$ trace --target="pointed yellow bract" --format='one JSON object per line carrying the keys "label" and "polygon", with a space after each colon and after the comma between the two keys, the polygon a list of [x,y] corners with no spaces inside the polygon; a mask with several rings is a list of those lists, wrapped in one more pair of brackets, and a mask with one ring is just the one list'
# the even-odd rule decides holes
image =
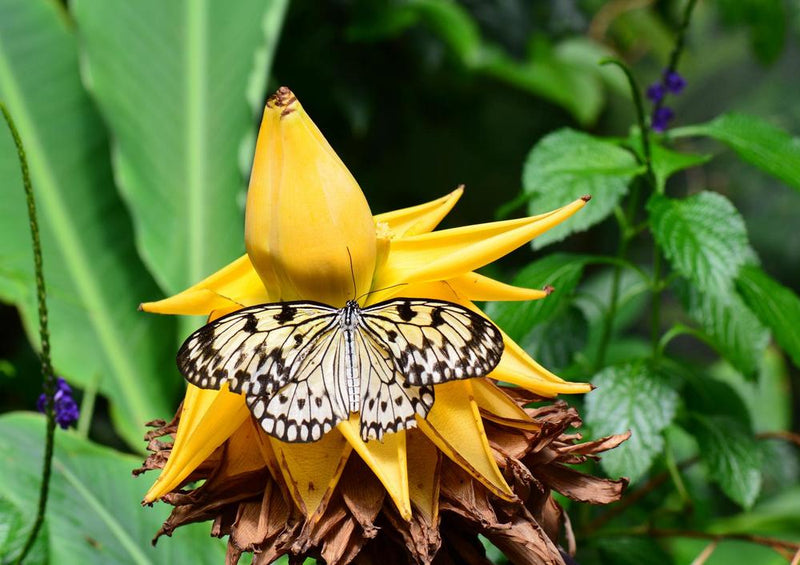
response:
{"label": "pointed yellow bract", "polygon": [[[369,291],[365,304],[400,296],[439,299],[455,302],[482,314],[473,302],[491,300],[532,300],[546,298],[546,290],[513,287],[474,272],[570,217],[587,203],[588,197],[538,216],[432,232],[464,192],[462,186],[444,197],[421,205],[373,216],[358,184],[289,90],[282,87],[267,103],[259,133],[247,201],[245,237],[246,254],[190,288],[170,298],[141,305],[147,312],[207,316],[212,319],[249,305],[295,299],[314,300],[337,306]],[[362,442],[358,413],[317,442],[305,444],[282,443],[259,430],[241,395],[188,387],[172,451],[160,477],[144,497],[149,503],[176,489],[221,445],[250,452],[231,462],[231,474],[263,464],[310,521],[324,510],[349,457],[359,456],[380,480],[404,519],[418,512],[434,525],[438,514],[439,468],[443,455],[454,461],[499,497],[510,499],[514,496],[496,463],[483,426],[483,418],[532,430],[536,426],[520,407],[489,380],[457,381],[435,386],[435,403],[427,419],[418,418],[419,429],[386,435],[382,441]],[[505,334],[505,352],[489,378],[516,384],[542,396],[590,391],[590,384],[565,382],[539,365]]]}
{"label": "pointed yellow bract", "polygon": [[374,216],[376,223],[385,224],[394,237],[410,236],[431,232],[451,210],[463,194],[464,189],[463,185],[446,196],[427,203]]}
{"label": "pointed yellow bract", "polygon": [[407,519],[411,519],[411,511],[408,482],[406,451],[406,432],[402,431],[384,436],[383,441],[372,441],[365,443],[360,436],[359,414],[355,413],[349,419],[338,424],[337,429],[346,438],[353,448],[381,481],[403,517]]}
{"label": "pointed yellow bract", "polygon": [[436,400],[433,408],[426,419],[417,418],[419,426],[426,436],[450,458],[496,495],[511,501],[515,496],[505,480],[494,458],[485,433],[481,417],[473,396],[470,381],[454,381],[440,385],[436,389]]}
{"label": "pointed yellow bract", "polygon": [[295,504],[309,517],[319,513],[338,481],[350,453],[350,448],[342,435],[332,431],[313,444],[289,444],[270,437],[269,442]]}

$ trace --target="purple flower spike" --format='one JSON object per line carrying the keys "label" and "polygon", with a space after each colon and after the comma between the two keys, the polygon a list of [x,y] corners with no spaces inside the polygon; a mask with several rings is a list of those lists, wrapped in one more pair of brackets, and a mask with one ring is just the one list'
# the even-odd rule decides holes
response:
{"label": "purple flower spike", "polygon": [[671,108],[665,106],[657,109],[653,113],[651,126],[653,130],[660,133],[666,130],[669,121],[674,117],[674,113]]}
{"label": "purple flower spike", "polygon": [[666,93],[666,88],[662,83],[658,82],[650,85],[646,92],[646,97],[654,103],[657,103],[663,99]]}
{"label": "purple flower spike", "polygon": [[667,90],[674,94],[679,94],[683,90],[686,85],[686,81],[678,72],[674,71],[669,71],[664,74],[664,84]]}
{"label": "purple flower spike", "polygon": [[[75,401],[72,396],[72,389],[63,378],[58,378],[56,384],[56,391],[54,397],[55,417],[56,421],[61,428],[65,429],[77,422],[79,415],[79,409]],[[46,394],[41,394],[37,401],[37,410],[43,413],[46,411],[47,399]]]}

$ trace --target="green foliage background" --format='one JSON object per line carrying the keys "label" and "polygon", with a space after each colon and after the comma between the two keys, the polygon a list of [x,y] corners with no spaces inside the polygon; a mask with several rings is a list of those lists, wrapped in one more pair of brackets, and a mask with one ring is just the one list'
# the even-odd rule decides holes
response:
{"label": "green foliage background", "polygon": [[[590,380],[600,388],[584,398],[569,399],[583,410],[587,438],[632,429],[633,439],[606,456],[594,472],[632,478],[630,493],[651,489],[623,511],[571,507],[580,563],[690,563],[709,542],[663,532],[678,530],[731,537],[753,534],[800,541],[800,466],[796,446],[777,437],[798,429],[800,345],[800,231],[800,107],[797,103],[800,6],[787,0],[700,0],[694,13],[679,68],[690,84],[682,95],[668,99],[677,116],[667,135],[652,137],[651,179],[623,72],[597,62],[610,54],[627,61],[642,86],[658,79],[672,49],[684,2],[411,0],[321,2],[161,0],[0,0],[0,98],[15,118],[27,150],[41,221],[55,368],[78,390],[84,412],[77,431],[58,432],[51,507],[29,563],[222,563],[225,546],[207,537],[205,525],[180,530],[153,549],[148,542],[168,510],[138,508],[148,480],[129,478],[143,454],[143,421],[172,415],[183,387],[173,361],[178,343],[200,322],[138,314],[136,304],[178,292],[242,253],[242,205],[264,96],[281,84],[289,85],[354,174],[376,213],[431,200],[465,182],[468,190],[445,226],[488,221],[501,216],[547,211],[589,192],[594,199],[580,215],[494,266],[487,274],[524,286],[557,288],[545,302],[487,304],[492,318],[544,365],[571,379]],[[39,393],[35,291],[24,197],[14,144],[4,127],[0,130],[0,317],[0,557],[15,555],[33,518],[42,448],[43,418],[31,413]],[[742,541],[723,541],[706,563],[784,563],[786,559],[768,548]],[[505,559],[488,546],[488,555],[499,564]]]}

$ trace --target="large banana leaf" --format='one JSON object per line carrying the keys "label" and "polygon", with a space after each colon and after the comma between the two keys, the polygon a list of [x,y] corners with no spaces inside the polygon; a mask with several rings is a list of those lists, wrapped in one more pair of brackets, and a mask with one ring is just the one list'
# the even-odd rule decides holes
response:
{"label": "large banana leaf", "polygon": [[[169,320],[137,313],[137,303],[159,296],[159,291],[136,254],[129,217],[114,187],[104,126],[80,83],[74,30],[60,4],[54,0],[0,0],[0,96],[15,119],[26,149],[39,212],[50,313],[55,371],[78,384],[99,383],[99,390],[110,397],[117,430],[131,445],[140,447],[144,421],[170,415],[175,407],[171,393],[179,382],[172,357],[174,326]],[[4,123],[0,132],[0,299],[19,305],[31,340],[37,342],[37,317],[32,257],[27,213],[16,150]]]}
{"label": "large banana leaf", "polygon": [[[28,565],[52,563],[64,565],[125,564],[145,565],[166,564],[216,565],[224,562],[225,543],[210,537],[210,522],[177,529],[173,538],[163,538],[155,548],[150,542],[169,512],[166,504],[160,504],[153,508],[144,508],[139,504],[149,482],[147,477],[133,478],[130,471],[141,464],[141,460],[92,443],[73,433],[58,430],[56,436],[56,445],[47,517],[34,552],[26,561]],[[0,449],[3,474],[0,483],[0,523],[6,527],[0,529],[0,556],[10,558],[19,552],[34,518],[40,478],[45,418],[28,413],[11,413],[0,416]]]}
{"label": "large banana leaf", "polygon": [[115,176],[132,212],[139,252],[166,293],[175,293],[207,276],[243,253],[243,222],[241,204],[245,181],[239,162],[240,151],[250,163],[256,110],[260,117],[266,80],[287,0],[240,0],[234,3],[205,0],[74,0],[72,4],[85,56],[84,77],[110,127],[114,143]]}

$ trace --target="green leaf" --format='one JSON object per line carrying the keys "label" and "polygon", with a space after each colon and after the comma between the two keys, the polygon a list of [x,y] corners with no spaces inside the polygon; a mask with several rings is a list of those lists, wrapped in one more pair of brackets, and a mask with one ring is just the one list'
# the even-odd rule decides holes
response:
{"label": "green leaf", "polygon": [[548,285],[553,286],[555,290],[545,298],[533,301],[515,302],[492,302],[487,305],[487,313],[514,341],[522,341],[534,326],[544,323],[551,319],[570,301],[572,293],[580,280],[587,258],[583,256],[567,254],[552,254],[527,266],[514,277],[512,284],[523,287],[541,289]]}
{"label": "green leaf", "polygon": [[603,455],[601,463],[606,472],[612,476],[627,475],[633,483],[647,472],[656,456],[662,451],[664,443],[661,432],[673,421],[678,403],[678,395],[665,378],[642,363],[627,365],[608,367],[593,377],[591,382],[598,388],[586,397],[586,420],[594,435],[598,437],[631,431],[631,438],[620,446]]}
{"label": "green leaf", "polygon": [[732,204],[723,196],[710,192],[702,192],[681,200],[656,195],[650,199],[648,206],[654,238],[675,269],[683,276],[696,283],[699,289],[709,294],[722,295],[730,289],[740,267],[752,254],[748,242],[744,221]]}
{"label": "green leaf", "polygon": [[[144,315],[136,311],[138,303],[162,296],[137,256],[129,218],[114,188],[103,124],[80,84],[75,32],[58,2],[31,2],[27,0],[0,0],[0,95],[15,120],[27,152],[40,225],[55,370],[72,383],[84,386],[99,378],[99,390],[112,401],[112,414],[118,432],[133,446],[141,448],[142,426],[147,420],[172,414],[174,393],[180,383],[173,358],[174,324],[170,319]],[[5,124],[0,127],[0,286],[1,299],[19,306],[29,338],[38,344],[38,324],[29,223],[17,153]]]}
{"label": "green leaf", "polygon": [[749,30],[752,48],[759,60],[763,63],[770,64],[775,62],[783,50],[785,44],[787,32],[787,21],[791,20],[782,0],[717,0],[718,9],[724,23],[729,25],[733,24],[746,26]]}
{"label": "green leaf", "polygon": [[552,371],[559,372],[571,365],[574,355],[585,348],[588,337],[588,324],[582,312],[577,308],[570,306],[561,311],[557,316],[542,324],[537,324],[520,343],[526,351],[540,363]]}
{"label": "green leaf", "polygon": [[[92,443],[72,432],[57,430],[50,496],[45,527],[49,540],[49,554],[51,563],[74,563],[89,564],[130,563],[140,565],[163,563],[215,565],[224,561],[225,544],[210,537],[210,522],[178,528],[172,539],[165,539],[154,548],[150,542],[170,509],[164,504],[150,509],[141,507],[141,498],[147,484],[131,476],[131,470],[141,465],[141,460]],[[0,447],[6,472],[0,484],[0,496],[18,508],[25,509],[26,531],[33,521],[40,477],[45,421],[40,415],[28,413],[12,413],[0,416]]]}
{"label": "green leaf", "polygon": [[710,122],[671,130],[672,137],[697,136],[706,136],[711,137],[725,144],[738,153],[741,158],[768,173],[780,179],[788,185],[800,190],[800,139],[791,136],[786,132],[757,117],[741,114],[724,114]]}
{"label": "green leaf", "polygon": [[599,538],[595,543],[602,557],[602,563],[617,565],[640,565],[644,564],[653,565],[670,565],[674,562],[655,540],[642,537],[633,537],[616,536],[612,537]]}
{"label": "green leaf", "polygon": [[[27,540],[28,530],[25,523],[24,515],[31,511],[16,506],[0,495],[0,556],[11,556],[18,555],[22,550]],[[25,560],[26,565],[45,565],[49,562],[47,546],[48,544],[46,528],[42,528]]]}
{"label": "green leaf", "polygon": [[698,441],[701,457],[708,467],[710,479],[718,483],[724,492],[735,502],[744,507],[748,508],[752,506],[760,490],[762,479],[760,470],[761,462],[761,452],[755,439],[737,419],[721,416],[707,416],[694,413],[692,417],[692,433]]}
{"label": "green leaf", "polygon": [[180,291],[224,266],[243,252],[242,210],[237,200],[245,188],[245,179],[239,166],[239,152],[251,156],[254,114],[262,111],[265,85],[287,0],[247,0],[230,3],[190,0],[171,1],[77,0],[71,3],[80,30],[84,55],[84,76],[114,136],[114,161],[116,178],[133,214],[138,250],[162,287],[169,295]]}
{"label": "green leaf", "polygon": [[659,191],[663,192],[668,178],[676,172],[704,164],[710,160],[713,156],[705,154],[699,154],[681,153],[654,143],[651,147],[651,162],[657,185]]}
{"label": "green leaf", "polygon": [[561,129],[542,138],[529,153],[523,170],[523,190],[532,196],[529,206],[531,214],[543,213],[562,206],[589,193],[593,197],[585,209],[567,221],[533,240],[533,245],[536,249],[561,240],[571,233],[585,230],[601,221],[609,215],[627,190],[630,181],[644,170],[632,153],[614,144],[571,129]]}
{"label": "green leaf", "polygon": [[796,366],[800,368],[800,333],[796,327],[800,318],[800,299],[796,294],[773,279],[757,267],[749,265],[741,269],[737,282],[737,287],[744,300],[762,322],[772,329],[775,339],[791,357]]}
{"label": "green leaf", "polygon": [[714,348],[737,369],[747,376],[753,375],[769,342],[769,332],[737,294],[733,293],[725,295],[707,294],[685,284],[681,293],[689,315],[702,326]]}

